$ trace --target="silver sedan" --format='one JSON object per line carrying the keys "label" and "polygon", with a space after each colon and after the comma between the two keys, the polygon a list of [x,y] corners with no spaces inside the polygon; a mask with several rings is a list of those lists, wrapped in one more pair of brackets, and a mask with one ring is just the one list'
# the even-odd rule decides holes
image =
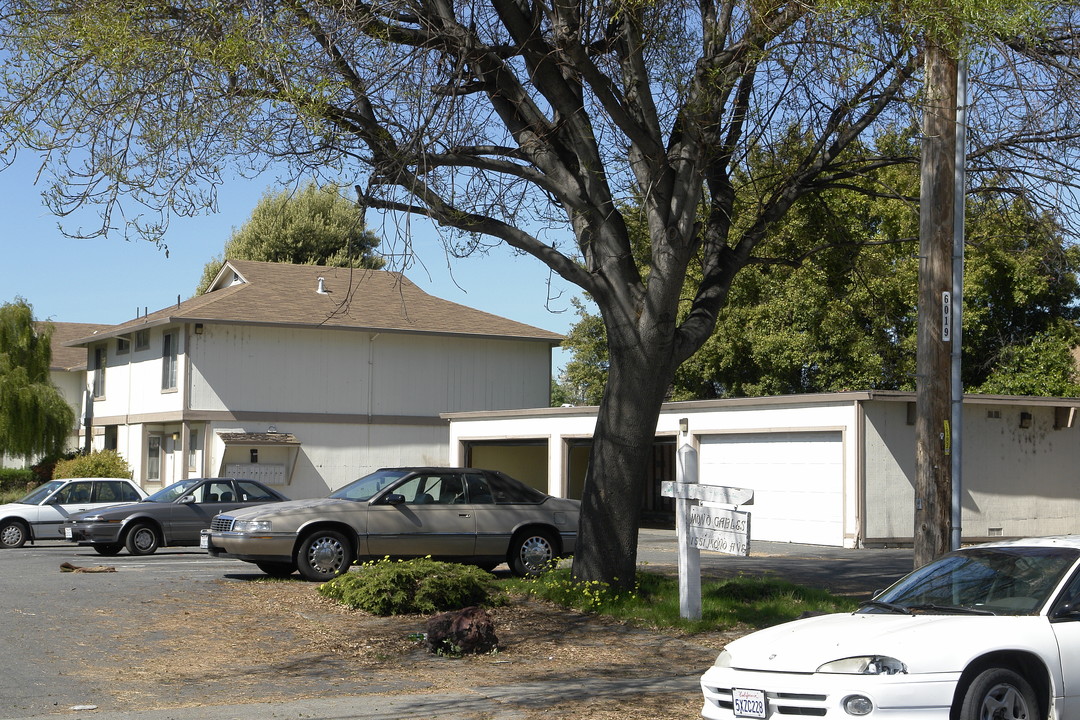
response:
{"label": "silver sedan", "polygon": [[577,538],[579,502],[546,495],[500,472],[468,468],[385,468],[359,479],[322,499],[294,501],[218,515],[203,536],[203,544],[212,556],[232,557],[252,563],[270,575],[285,576],[298,570],[307,580],[325,581],[347,571],[355,560],[387,557],[432,557],[471,563],[490,569],[505,561],[516,575],[538,574],[557,557],[573,554]]}

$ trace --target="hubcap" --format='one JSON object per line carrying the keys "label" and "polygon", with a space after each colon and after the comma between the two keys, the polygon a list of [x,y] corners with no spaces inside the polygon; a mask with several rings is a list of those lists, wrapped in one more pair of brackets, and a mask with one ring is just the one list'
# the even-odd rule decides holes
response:
{"label": "hubcap", "polygon": [[1010,684],[1003,683],[993,687],[984,697],[979,716],[980,720],[1025,720],[1030,717],[1029,710],[1023,694]]}
{"label": "hubcap", "polygon": [[155,541],[153,532],[147,529],[141,529],[136,532],[134,543],[137,549],[141,551],[145,551],[152,547]]}
{"label": "hubcap", "polygon": [[550,543],[542,536],[532,536],[523,543],[520,555],[522,563],[530,573],[540,572],[549,564],[553,557],[553,552]]}
{"label": "hubcap", "polygon": [[2,533],[0,536],[4,545],[15,545],[21,542],[23,538],[23,533],[21,527],[15,524],[11,524],[3,528]]}
{"label": "hubcap", "polygon": [[308,560],[312,568],[321,573],[337,573],[342,566],[344,557],[344,549],[341,543],[334,538],[326,537],[320,537],[311,544],[308,551]]}

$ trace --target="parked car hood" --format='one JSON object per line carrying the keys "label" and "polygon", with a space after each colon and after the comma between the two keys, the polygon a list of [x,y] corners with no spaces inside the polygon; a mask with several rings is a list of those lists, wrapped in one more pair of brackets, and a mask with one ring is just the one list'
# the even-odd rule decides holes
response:
{"label": "parked car hood", "polygon": [[998,648],[1047,649],[1054,641],[1047,618],[1040,616],[996,616],[855,613],[829,615],[799,620],[759,631],[727,645],[733,667],[740,669],[779,672],[812,673],[825,663],[844,658],[877,655],[893,657],[905,663],[910,673],[955,672],[964,667],[967,659]]}
{"label": "parked car hood", "polygon": [[132,502],[129,501],[96,508],[79,513],[70,515],[67,521],[78,521],[88,516],[119,517],[124,517],[143,508],[150,507],[158,507],[162,505],[161,503],[153,503],[140,501]]}
{"label": "parked car hood", "polygon": [[334,498],[317,498],[302,500],[291,500],[225,512],[230,517],[246,519],[269,517],[284,515],[305,514],[316,512],[329,512],[351,510],[355,511],[366,507],[367,502],[346,500]]}

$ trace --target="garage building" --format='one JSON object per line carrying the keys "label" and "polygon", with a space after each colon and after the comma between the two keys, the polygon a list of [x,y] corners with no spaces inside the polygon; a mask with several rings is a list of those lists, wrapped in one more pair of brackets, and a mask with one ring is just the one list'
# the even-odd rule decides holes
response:
{"label": "garage building", "polygon": [[[699,452],[700,482],[754,489],[750,539],[851,547],[911,544],[912,539],[915,471],[914,394],[898,392],[851,392],[843,393],[669,403],[662,408],[654,444],[652,478],[641,501],[647,523],[673,524],[673,502],[660,495],[660,483],[674,478],[676,446],[687,441]],[[965,541],[1034,535],[1080,533],[1080,434],[1074,423],[1080,399],[966,395],[962,431],[962,533]],[[450,422],[449,463],[502,469],[556,496],[581,497],[596,416],[595,406],[508,411],[451,413],[442,416]]]}

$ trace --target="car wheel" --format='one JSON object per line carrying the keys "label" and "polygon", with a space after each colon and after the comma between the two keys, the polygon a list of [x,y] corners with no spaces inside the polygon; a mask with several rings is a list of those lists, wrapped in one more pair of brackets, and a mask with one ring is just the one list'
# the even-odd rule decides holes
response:
{"label": "car wheel", "polygon": [[97,544],[93,545],[93,549],[99,554],[105,556],[115,556],[123,549],[124,545],[121,543],[111,543],[107,544]]}
{"label": "car wheel", "polygon": [[550,568],[556,557],[555,542],[550,532],[541,530],[531,530],[516,535],[511,543],[508,559],[508,564],[513,574],[521,577],[538,575]]}
{"label": "car wheel", "polygon": [[0,530],[0,547],[7,548],[20,548],[25,544],[29,537],[29,533],[28,528],[25,523],[17,520],[11,520],[4,523]]}
{"label": "car wheel", "polygon": [[318,530],[305,538],[300,546],[297,557],[297,565],[301,575],[311,581],[324,582],[348,571],[353,561],[353,550],[346,537],[339,532],[331,530]]}
{"label": "car wheel", "polygon": [[293,574],[297,569],[297,564],[289,562],[257,562],[256,565],[262,572],[269,576],[277,578],[284,578]]}
{"label": "car wheel", "polygon": [[1035,720],[1038,715],[1039,707],[1035,693],[1030,684],[1021,676],[1015,672],[1006,668],[994,667],[981,672],[972,682],[965,693],[959,720]]}
{"label": "car wheel", "polygon": [[147,555],[152,554],[157,550],[160,545],[159,537],[155,528],[148,524],[142,523],[134,525],[127,535],[125,544],[130,554],[135,555]]}

